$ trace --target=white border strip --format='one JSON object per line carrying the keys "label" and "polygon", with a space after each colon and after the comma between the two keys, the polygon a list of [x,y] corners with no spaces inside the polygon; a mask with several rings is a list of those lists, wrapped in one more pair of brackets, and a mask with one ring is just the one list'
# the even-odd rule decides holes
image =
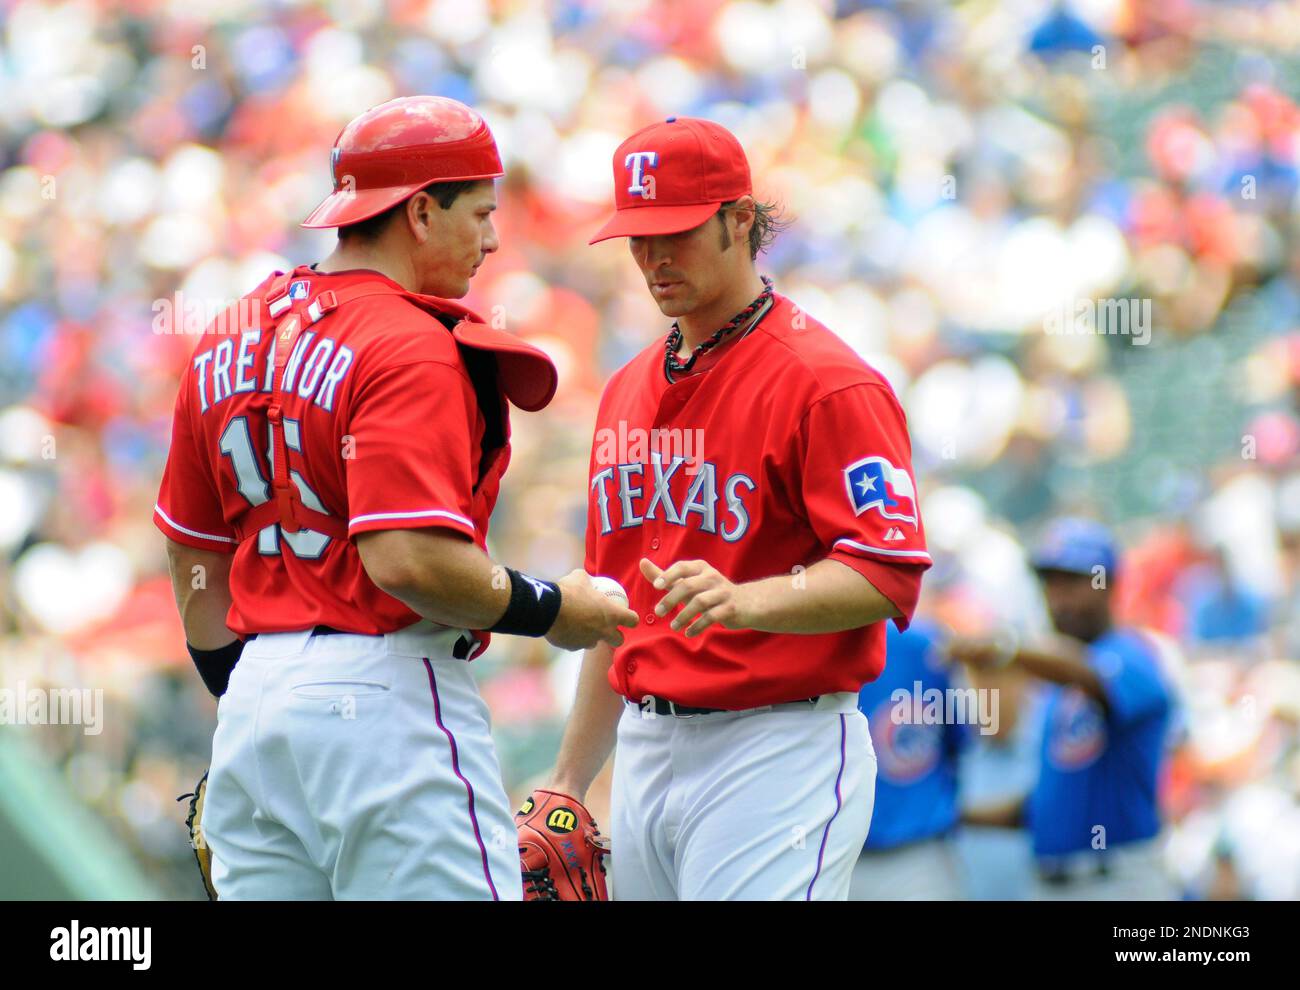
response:
{"label": "white border strip", "polygon": [[198,538],[231,544],[237,544],[237,539],[204,533],[187,528],[175,522],[162,510],[160,505],[156,504],[155,511],[167,525],[181,533]]}
{"label": "white border strip", "polygon": [[890,556],[919,558],[930,561],[931,557],[926,551],[897,550],[873,547],[846,538],[842,538],[834,542],[833,547],[838,547],[842,544],[863,551]]}
{"label": "white border strip", "polygon": [[451,519],[469,528],[472,532],[476,532],[475,527],[472,521],[458,514],[443,510],[420,510],[422,511],[383,513],[373,513],[355,517],[349,520],[349,528],[358,524],[378,520],[389,520],[437,517]]}

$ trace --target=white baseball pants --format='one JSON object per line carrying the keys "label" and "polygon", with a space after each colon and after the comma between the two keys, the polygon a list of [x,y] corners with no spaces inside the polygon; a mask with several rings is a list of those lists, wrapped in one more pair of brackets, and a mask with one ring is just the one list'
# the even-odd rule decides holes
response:
{"label": "white baseball pants", "polygon": [[221,899],[521,900],[522,888],[515,829],[489,728],[488,713],[465,662],[450,655],[461,632],[420,623],[388,636],[314,635],[310,632],[263,634],[247,643],[220,703],[203,824],[213,856],[213,883]]}
{"label": "white baseball pants", "polygon": [[857,708],[857,694],[826,696],[815,706],[803,703],[680,718],[628,706],[619,722],[611,802],[611,898],[618,900],[846,900],[853,868],[867,836],[874,800],[876,760],[865,717]]}

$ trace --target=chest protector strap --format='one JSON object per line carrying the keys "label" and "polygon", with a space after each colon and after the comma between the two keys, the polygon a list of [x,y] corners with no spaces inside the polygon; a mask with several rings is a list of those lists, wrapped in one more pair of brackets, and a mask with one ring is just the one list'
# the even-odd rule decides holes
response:
{"label": "chest protector strap", "polygon": [[308,307],[295,306],[288,294],[290,277],[285,275],[275,278],[263,301],[264,308],[275,323],[272,338],[273,358],[271,402],[267,410],[271,436],[269,455],[272,465],[272,496],[270,500],[251,508],[241,522],[241,539],[249,539],[266,526],[277,524],[287,533],[297,533],[307,528],[338,539],[346,539],[348,533],[347,522],[304,505],[290,469],[284,415],[288,395],[283,388],[287,364],[303,327],[315,322],[336,305],[330,292],[323,293]]}
{"label": "chest protector strap", "polygon": [[348,538],[347,522],[304,505],[290,471],[284,417],[287,395],[283,388],[287,364],[302,330],[344,304],[370,295],[399,294],[442,319],[449,316],[460,321],[451,331],[459,346],[492,353],[506,374],[502,390],[522,407],[531,410],[544,407],[553,396],[557,385],[555,367],[544,353],[508,334],[463,319],[475,315],[460,305],[407,292],[370,279],[319,293],[306,307],[287,295],[294,276],[290,273],[275,278],[262,302],[271,320],[277,320],[273,334],[272,398],[266,414],[271,427],[272,499],[250,509],[241,522],[241,540],[250,538],[263,528],[278,523],[288,534],[310,529],[340,539]]}

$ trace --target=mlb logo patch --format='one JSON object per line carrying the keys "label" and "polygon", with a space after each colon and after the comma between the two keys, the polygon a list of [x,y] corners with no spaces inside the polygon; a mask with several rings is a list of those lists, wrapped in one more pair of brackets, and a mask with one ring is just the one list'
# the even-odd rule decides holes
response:
{"label": "mlb logo patch", "polygon": [[915,530],[917,523],[914,486],[908,473],[881,456],[871,456],[858,461],[843,469],[849,498],[856,516],[875,509],[883,518],[908,522]]}
{"label": "mlb logo patch", "polygon": [[297,300],[305,299],[308,297],[310,284],[308,280],[298,280],[290,283],[288,294],[290,299]]}

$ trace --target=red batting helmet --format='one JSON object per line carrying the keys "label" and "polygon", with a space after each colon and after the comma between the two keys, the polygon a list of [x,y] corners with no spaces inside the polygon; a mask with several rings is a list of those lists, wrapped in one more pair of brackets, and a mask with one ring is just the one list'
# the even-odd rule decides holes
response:
{"label": "red batting helmet", "polygon": [[504,174],[493,136],[483,118],[468,106],[446,97],[414,96],[395,99],[366,111],[344,127],[336,139],[331,156],[334,189],[301,225],[310,228],[338,227],[366,220],[397,204],[431,183],[491,179]]}

